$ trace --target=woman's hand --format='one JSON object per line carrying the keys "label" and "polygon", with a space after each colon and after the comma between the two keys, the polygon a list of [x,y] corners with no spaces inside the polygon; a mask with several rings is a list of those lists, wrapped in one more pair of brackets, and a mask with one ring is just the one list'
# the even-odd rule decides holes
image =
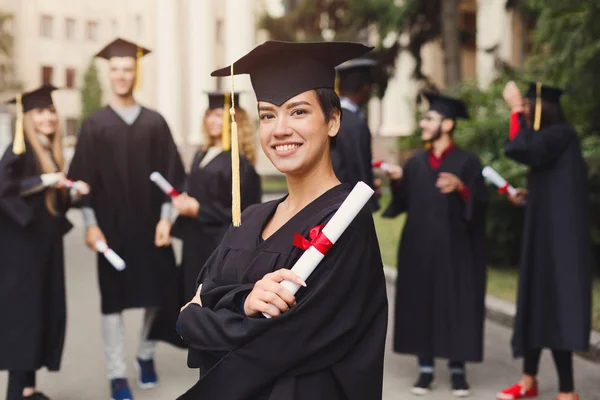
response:
{"label": "woman's hand", "polygon": [[518,188],[520,189],[516,189],[516,193],[513,197],[509,194],[508,193],[508,198],[511,203],[516,206],[523,206],[526,200],[527,194],[528,196],[528,191],[525,189]]}
{"label": "woman's hand", "polygon": [[197,217],[199,212],[200,204],[195,198],[191,197],[186,193],[183,193],[176,197],[172,201],[173,207],[177,210],[180,215],[190,217]]}
{"label": "woman's hand", "polygon": [[302,286],[306,287],[306,283],[292,271],[285,269],[281,269],[274,272],[267,274],[255,284],[253,289],[247,297],[244,303],[244,312],[249,317],[253,317],[265,312],[272,317],[276,317],[287,310],[292,306],[296,304],[295,296],[280,283],[285,280],[294,282]]}
{"label": "woman's hand", "polygon": [[75,181],[73,185],[73,189],[76,191],[77,195],[82,196],[88,195],[90,192],[90,187],[86,182],[82,181]]}

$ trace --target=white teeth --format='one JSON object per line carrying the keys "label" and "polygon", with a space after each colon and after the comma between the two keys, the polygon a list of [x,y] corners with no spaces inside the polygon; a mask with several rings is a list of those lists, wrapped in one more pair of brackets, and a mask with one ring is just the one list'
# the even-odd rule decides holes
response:
{"label": "white teeth", "polygon": [[289,145],[283,145],[275,146],[275,149],[278,151],[286,151],[294,149],[299,147],[299,145],[297,144],[293,144]]}

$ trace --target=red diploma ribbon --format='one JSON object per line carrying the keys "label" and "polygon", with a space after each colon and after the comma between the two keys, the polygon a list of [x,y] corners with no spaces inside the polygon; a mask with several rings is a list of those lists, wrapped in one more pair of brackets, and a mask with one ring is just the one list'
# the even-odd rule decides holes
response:
{"label": "red diploma ribbon", "polygon": [[168,196],[171,196],[169,197],[174,198],[180,195],[180,193],[176,190],[174,188],[172,189],[168,192]]}
{"label": "red diploma ribbon", "polygon": [[504,186],[498,189],[498,193],[501,194],[506,194],[508,191],[509,185],[507,182]]}
{"label": "red diploma ribbon", "polygon": [[310,241],[306,239],[300,234],[296,233],[294,237],[294,246],[299,248],[303,250],[306,250],[312,246],[314,246],[321,254],[326,255],[333,245],[333,243],[323,234],[322,230],[325,225],[324,224],[318,225],[312,228],[309,233]]}
{"label": "red diploma ribbon", "polygon": [[384,161],[378,160],[373,160],[372,162],[372,166],[375,168],[380,168],[382,166],[383,162]]}

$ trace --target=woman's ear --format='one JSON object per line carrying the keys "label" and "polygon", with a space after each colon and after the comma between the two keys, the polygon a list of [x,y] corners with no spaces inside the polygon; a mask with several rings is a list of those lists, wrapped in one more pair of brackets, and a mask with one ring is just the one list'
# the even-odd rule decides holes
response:
{"label": "woman's ear", "polygon": [[335,109],[331,117],[328,124],[328,135],[331,137],[336,137],[340,128],[341,120],[341,110],[340,110]]}

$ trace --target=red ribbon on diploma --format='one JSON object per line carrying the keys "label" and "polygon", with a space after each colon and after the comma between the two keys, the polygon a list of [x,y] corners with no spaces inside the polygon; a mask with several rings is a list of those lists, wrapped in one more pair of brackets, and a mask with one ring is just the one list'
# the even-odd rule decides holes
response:
{"label": "red ribbon on diploma", "polygon": [[501,194],[506,194],[508,191],[509,185],[507,182],[504,186],[498,189],[498,193]]}
{"label": "red ribbon on diploma", "polygon": [[170,196],[172,198],[178,197],[180,194],[177,190],[173,189],[171,189],[168,194],[168,196]]}
{"label": "red ribbon on diploma", "polygon": [[294,246],[306,251],[309,247],[314,246],[321,254],[326,255],[333,245],[333,243],[323,234],[322,230],[325,225],[323,223],[322,225],[318,225],[312,228],[309,233],[310,241],[306,239],[301,235],[296,233],[294,237]]}
{"label": "red ribbon on diploma", "polygon": [[383,162],[384,161],[378,160],[373,160],[372,162],[372,166],[375,168],[380,168],[382,166]]}

